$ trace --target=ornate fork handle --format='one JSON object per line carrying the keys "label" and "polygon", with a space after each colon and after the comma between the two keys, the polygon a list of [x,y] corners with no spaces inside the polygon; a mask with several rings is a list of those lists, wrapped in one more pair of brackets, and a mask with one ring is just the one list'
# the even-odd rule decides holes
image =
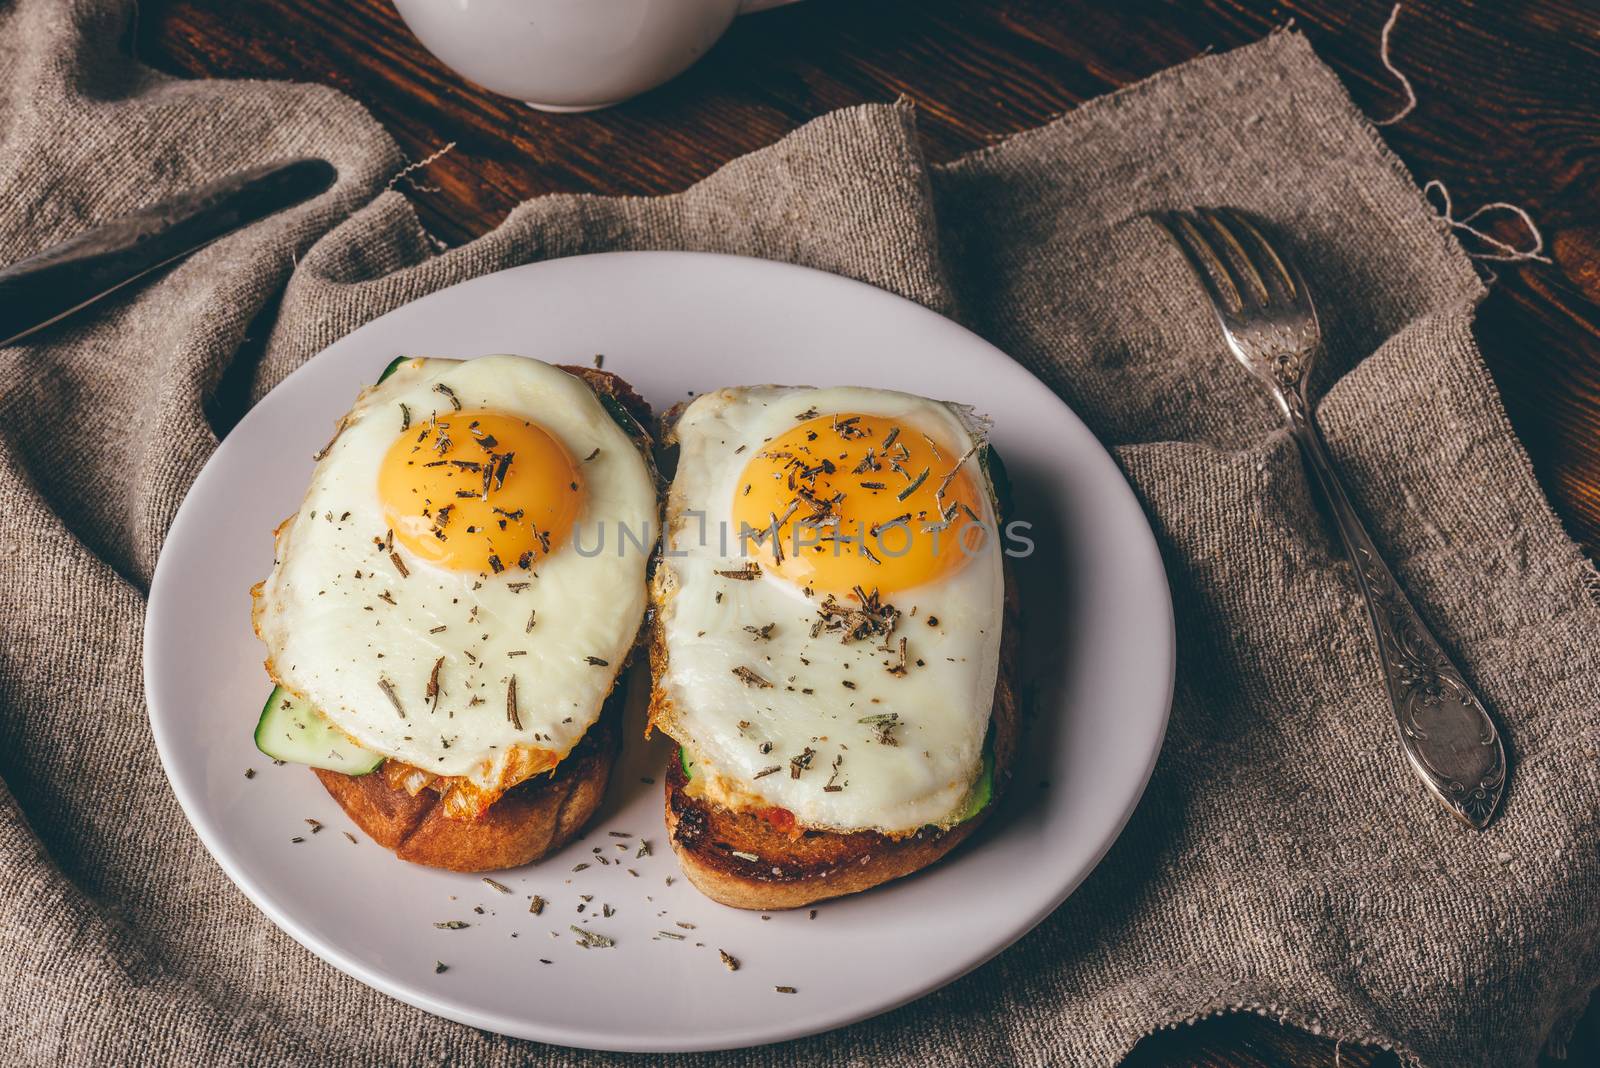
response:
{"label": "ornate fork handle", "polygon": [[1406,597],[1357,516],[1327,454],[1307,401],[1307,382],[1323,347],[1316,307],[1301,271],[1285,247],[1275,243],[1245,214],[1229,208],[1165,212],[1159,218],[1205,290],[1229,348],[1241,365],[1271,391],[1333,516],[1373,623],[1379,660],[1396,719],[1399,740],[1415,772],[1440,803],[1465,824],[1481,831],[1493,817],[1507,780],[1506,754],[1493,720]]}
{"label": "ornate fork handle", "polygon": [[1496,810],[1506,779],[1506,758],[1499,734],[1487,711],[1422,620],[1383,561],[1355,511],[1328,456],[1303,394],[1297,388],[1274,390],[1288,417],[1288,426],[1331,511],[1367,605],[1402,747],[1424,783],[1454,815],[1477,830],[1485,827]]}

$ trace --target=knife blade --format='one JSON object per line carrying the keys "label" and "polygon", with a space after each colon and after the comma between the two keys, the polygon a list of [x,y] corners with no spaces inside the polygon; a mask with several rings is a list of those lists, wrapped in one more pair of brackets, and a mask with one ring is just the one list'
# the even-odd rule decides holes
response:
{"label": "knife blade", "polygon": [[234,230],[315,196],[333,186],[338,170],[326,160],[307,158],[245,170],[90,230],[0,270],[0,346],[14,343],[164,266],[173,263]]}

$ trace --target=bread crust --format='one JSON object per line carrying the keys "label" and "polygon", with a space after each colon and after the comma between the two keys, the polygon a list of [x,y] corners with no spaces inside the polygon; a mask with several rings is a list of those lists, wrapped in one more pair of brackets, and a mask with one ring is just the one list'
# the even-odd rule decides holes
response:
{"label": "bread crust", "polygon": [[[428,788],[413,796],[388,784],[381,772],[353,776],[312,768],[322,784],[363,832],[402,859],[415,864],[465,872],[491,871],[524,866],[561,848],[577,835],[600,807],[620,745],[620,727],[628,663],[622,664],[596,723],[549,775],[539,775],[508,790],[475,821],[446,817],[439,794]],[[596,368],[561,365],[561,369],[584,380],[600,396],[613,398],[637,424],[629,433],[659,487],[649,437],[644,429],[652,417],[648,405],[623,378]]]}
{"label": "bread crust", "polygon": [[465,872],[491,871],[524,866],[560,848],[576,836],[600,806],[619,747],[623,687],[615,687],[599,720],[587,732],[579,744],[548,776],[537,776],[512,788],[475,821],[446,817],[439,794],[428,788],[413,796],[388,784],[380,772],[354,776],[313,768],[322,784],[363,832],[402,859],[415,864]]}

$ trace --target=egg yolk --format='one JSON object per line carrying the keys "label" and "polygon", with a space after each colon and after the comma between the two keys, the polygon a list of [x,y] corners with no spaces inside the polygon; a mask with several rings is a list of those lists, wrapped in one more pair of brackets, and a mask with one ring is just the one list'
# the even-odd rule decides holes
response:
{"label": "egg yolk", "polygon": [[976,553],[987,534],[982,526],[983,504],[971,460],[910,424],[887,417],[842,413],[811,418],[768,442],[747,464],[736,487],[733,508],[734,524],[759,533],[744,536],[743,549],[766,569],[817,593],[845,594],[857,587],[888,593],[923,585],[955,571]]}
{"label": "egg yolk", "polygon": [[528,569],[564,544],[583,505],[583,484],[576,465],[560,442],[538,424],[499,412],[468,410],[449,413],[410,427],[390,446],[379,471],[378,494],[395,541],[419,559],[449,570],[491,573]]}

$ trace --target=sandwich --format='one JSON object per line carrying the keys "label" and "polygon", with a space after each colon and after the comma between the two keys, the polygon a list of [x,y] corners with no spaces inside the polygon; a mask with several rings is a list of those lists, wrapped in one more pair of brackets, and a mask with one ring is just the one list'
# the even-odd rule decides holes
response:
{"label": "sandwich", "polygon": [[266,668],[275,686],[256,728],[256,745],[274,760],[307,765],[364,833],[408,862],[462,871],[484,871],[526,865],[570,841],[597,810],[618,750],[621,677],[639,639],[646,608],[648,551],[622,552],[624,534],[649,539],[658,524],[659,506],[644,403],[622,379],[600,370],[552,365],[518,356],[491,356],[469,361],[402,357],[358,399],[320,453],[302,506],[277,528],[272,573],[252,590],[254,628],[267,649]]}
{"label": "sandwich", "polygon": [[1000,512],[983,421],[963,407],[881,389],[754,387],[718,390],[670,412],[660,435],[675,465],[666,503],[663,553],[652,578],[650,728],[666,732],[681,747],[665,778],[666,819],[671,843],[688,878],[706,895],[729,906],[765,910],[797,907],[867,889],[923,869],[946,855],[986,821],[1008,782],[1018,736],[1016,602],[998,537]]}

